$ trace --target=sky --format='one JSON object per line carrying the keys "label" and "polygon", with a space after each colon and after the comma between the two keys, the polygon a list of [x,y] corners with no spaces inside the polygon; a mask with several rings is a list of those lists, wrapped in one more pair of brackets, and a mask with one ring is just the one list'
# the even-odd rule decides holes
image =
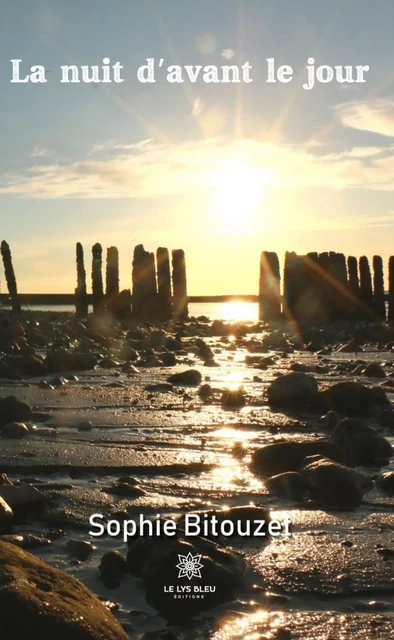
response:
{"label": "sky", "polygon": [[[137,243],[154,252],[160,246],[185,249],[189,295],[257,294],[260,251],[277,251],[283,265],[284,251],[336,251],[355,256],[381,254],[385,261],[394,253],[394,116],[394,3],[390,0],[331,0],[115,0],[21,1],[0,8],[0,237],[10,243],[20,292],[72,292],[76,285],[75,242],[83,242],[87,272],[90,280],[92,244],[117,245],[120,252],[121,288],[130,288],[133,248]],[[171,65],[216,65],[220,79],[223,65],[242,65],[249,62],[252,82],[206,83],[201,74],[191,83],[183,68],[184,83],[168,83],[165,70]],[[61,83],[61,65],[102,65],[105,57],[122,65],[122,83]],[[369,65],[364,83],[317,83],[311,91],[303,89],[311,56],[318,66]],[[20,59],[20,78],[24,78],[34,64],[46,68],[46,83],[12,83],[12,60]],[[290,65],[294,71],[291,83],[267,83],[267,58],[275,58],[275,66]],[[137,69],[152,57],[156,62],[156,83],[139,82]],[[7,286],[1,273],[1,292]]]}

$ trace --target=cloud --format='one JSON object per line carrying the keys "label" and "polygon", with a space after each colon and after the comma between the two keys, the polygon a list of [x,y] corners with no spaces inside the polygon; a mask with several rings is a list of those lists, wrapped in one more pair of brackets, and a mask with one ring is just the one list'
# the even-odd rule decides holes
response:
{"label": "cloud", "polygon": [[335,153],[326,153],[319,147],[270,143],[251,139],[236,141],[213,138],[177,143],[161,143],[150,140],[128,143],[96,146],[94,153],[74,162],[38,164],[17,173],[11,172],[0,177],[0,194],[13,194],[24,197],[43,199],[79,198],[88,199],[144,198],[151,199],[172,196],[189,196],[207,193],[215,182],[215,173],[220,172],[223,182],[223,173],[230,164],[229,176],[235,176],[231,163],[252,166],[256,175],[261,172],[262,179],[274,188],[291,189],[323,188],[337,190],[353,188],[388,191],[394,190],[394,162],[393,147],[359,147]]}
{"label": "cloud", "polygon": [[228,60],[232,60],[233,59],[235,55],[235,51],[233,49],[227,48],[229,49],[223,49],[221,53],[221,56],[226,59]]}
{"label": "cloud", "polygon": [[366,101],[353,101],[339,105],[336,110],[341,121],[345,126],[364,131],[368,131],[389,137],[394,137],[394,98],[392,99],[377,99]]}
{"label": "cloud", "polygon": [[38,146],[36,146],[32,152],[31,151],[30,157],[34,158],[39,157],[49,157],[54,155],[54,152]]}

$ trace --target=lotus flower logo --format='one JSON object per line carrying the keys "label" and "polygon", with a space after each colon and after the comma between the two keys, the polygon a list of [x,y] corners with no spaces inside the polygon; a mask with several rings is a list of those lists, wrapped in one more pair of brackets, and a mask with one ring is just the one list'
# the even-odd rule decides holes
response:
{"label": "lotus flower logo", "polygon": [[200,562],[201,560],[201,554],[193,556],[190,552],[187,556],[182,555],[178,554],[179,564],[175,565],[179,570],[178,578],[186,577],[190,580],[194,577],[202,578],[200,569],[204,566]]}

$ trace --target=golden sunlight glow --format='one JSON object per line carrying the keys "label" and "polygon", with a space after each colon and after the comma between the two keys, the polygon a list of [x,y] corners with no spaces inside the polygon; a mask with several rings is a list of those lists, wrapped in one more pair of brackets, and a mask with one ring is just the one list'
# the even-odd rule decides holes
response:
{"label": "golden sunlight glow", "polygon": [[[249,302],[233,301],[224,303],[221,312],[221,319],[225,321],[237,321],[241,322],[246,321],[258,321],[258,305],[254,303]],[[235,338],[230,335],[229,341],[233,341]]]}
{"label": "golden sunlight glow", "polygon": [[207,175],[208,185],[214,189],[213,200],[214,215],[218,217],[222,232],[234,234],[244,233],[252,230],[252,223],[264,197],[266,186],[270,181],[267,172],[262,168],[238,161],[229,161]]}

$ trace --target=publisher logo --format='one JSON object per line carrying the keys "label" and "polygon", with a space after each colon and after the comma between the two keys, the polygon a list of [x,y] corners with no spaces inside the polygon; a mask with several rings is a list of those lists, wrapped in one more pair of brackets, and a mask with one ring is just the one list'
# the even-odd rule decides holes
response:
{"label": "publisher logo", "polygon": [[204,565],[200,563],[201,559],[201,554],[193,556],[190,552],[187,556],[182,555],[178,554],[179,563],[175,567],[179,569],[178,578],[187,577],[190,581],[193,577],[202,578],[201,571]]}

